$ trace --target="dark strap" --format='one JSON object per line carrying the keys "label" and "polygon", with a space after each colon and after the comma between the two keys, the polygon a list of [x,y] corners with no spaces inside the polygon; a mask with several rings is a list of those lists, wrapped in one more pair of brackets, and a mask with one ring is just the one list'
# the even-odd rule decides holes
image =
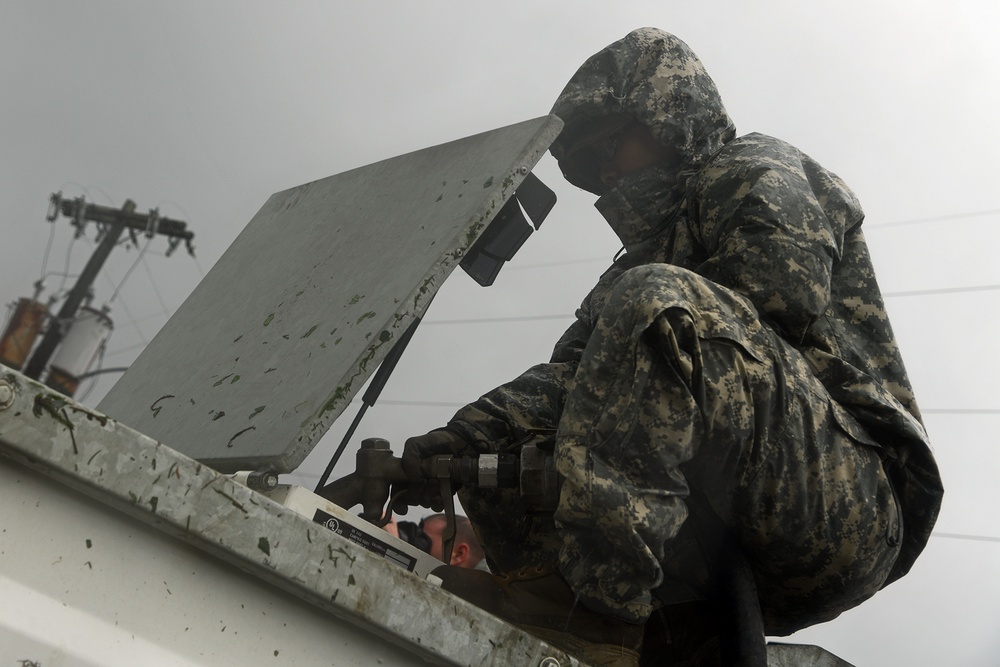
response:
{"label": "dark strap", "polygon": [[704,494],[692,487],[687,503],[690,512],[689,521],[693,520],[696,534],[707,563],[714,587],[710,594],[720,613],[722,664],[740,667],[766,667],[767,661],[764,627],[754,576],[745,554],[729,528],[712,508]]}

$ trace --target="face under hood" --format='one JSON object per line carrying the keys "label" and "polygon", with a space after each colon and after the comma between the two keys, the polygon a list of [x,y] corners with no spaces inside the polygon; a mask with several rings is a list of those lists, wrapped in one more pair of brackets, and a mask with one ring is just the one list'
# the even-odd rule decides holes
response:
{"label": "face under hood", "polygon": [[573,178],[565,160],[574,147],[613,131],[617,124],[615,118],[633,118],[648,126],[655,137],[666,146],[673,148],[682,157],[677,172],[695,170],[710,156],[735,136],[735,127],[726,112],[716,86],[697,57],[684,42],[669,33],[653,28],[640,28],[605,48],[587,60],[571,79],[557,99],[551,112],[564,120],[565,128],[551,149],[570,182],[596,194],[604,194],[601,184],[588,179]]}

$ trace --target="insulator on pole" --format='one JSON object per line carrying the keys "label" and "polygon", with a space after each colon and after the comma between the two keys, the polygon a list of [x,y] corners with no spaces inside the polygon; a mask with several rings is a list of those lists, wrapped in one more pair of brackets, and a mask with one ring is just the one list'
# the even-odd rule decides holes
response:
{"label": "insulator on pole", "polygon": [[59,214],[62,200],[60,191],[51,195],[48,210],[46,216],[46,220],[51,223],[55,221]]}

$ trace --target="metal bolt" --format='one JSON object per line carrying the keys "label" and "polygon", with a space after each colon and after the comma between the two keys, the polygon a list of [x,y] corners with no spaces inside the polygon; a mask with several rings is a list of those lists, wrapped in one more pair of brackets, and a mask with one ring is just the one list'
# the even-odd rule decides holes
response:
{"label": "metal bolt", "polygon": [[279,481],[278,476],[275,472],[267,470],[259,470],[250,473],[247,477],[246,484],[248,487],[258,491],[267,492],[274,490],[277,486]]}
{"label": "metal bolt", "polygon": [[561,667],[561,664],[558,659],[551,657],[544,657],[539,664],[539,667]]}
{"label": "metal bolt", "polygon": [[7,381],[0,381],[0,410],[6,409],[13,404],[15,397],[15,391],[13,386]]}
{"label": "metal bolt", "polygon": [[389,441],[383,438],[379,438],[374,438],[364,439],[361,444],[361,449],[370,450],[391,450]]}
{"label": "metal bolt", "polygon": [[499,457],[497,454],[482,454],[479,458],[479,465],[478,467],[479,477],[478,481],[480,488],[498,488],[498,479]]}
{"label": "metal bolt", "polygon": [[[528,167],[524,166],[521,166],[518,171],[522,175],[527,175],[528,171]],[[549,666],[544,666],[547,667]]]}

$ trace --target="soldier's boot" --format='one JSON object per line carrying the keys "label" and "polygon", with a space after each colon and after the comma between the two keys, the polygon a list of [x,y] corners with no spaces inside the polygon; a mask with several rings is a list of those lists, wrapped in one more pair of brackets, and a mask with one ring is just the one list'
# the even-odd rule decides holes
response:
{"label": "soldier's boot", "polygon": [[493,575],[486,572],[443,565],[432,572],[442,580],[442,587],[456,595],[595,667],[637,667],[645,626],[591,611],[579,603],[564,577],[549,567],[529,567],[513,573]]}

